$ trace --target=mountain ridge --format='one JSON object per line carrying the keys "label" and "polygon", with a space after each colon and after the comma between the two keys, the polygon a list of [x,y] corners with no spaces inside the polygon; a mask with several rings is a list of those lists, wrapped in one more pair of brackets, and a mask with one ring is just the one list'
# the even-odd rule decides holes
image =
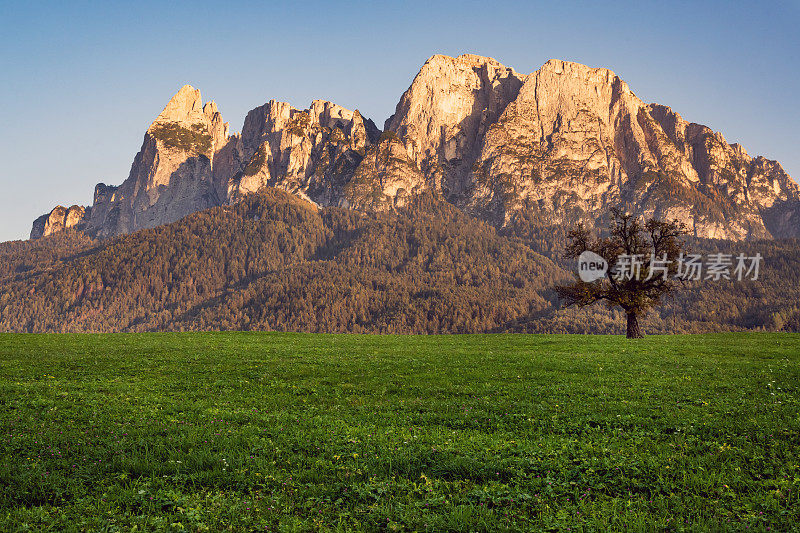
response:
{"label": "mountain ridge", "polygon": [[173,222],[193,212],[220,205],[228,205],[263,187],[276,187],[321,206],[337,206],[366,211],[396,210],[415,196],[428,191],[500,229],[523,219],[541,225],[568,225],[578,221],[599,225],[610,207],[619,206],[644,216],[684,221],[695,236],[738,240],[800,236],[800,189],[776,161],[750,156],[741,145],[728,143],[719,131],[687,121],[665,105],[642,102],[615,72],[552,58],[531,74],[521,74],[492,58],[465,53],[457,57],[434,55],[425,62],[380,131],[371,120],[331,102],[316,99],[306,110],[273,100],[248,112],[241,132],[231,135],[214,101],[203,104],[200,91],[187,84],[176,93],[148,129],[127,179],[119,187],[97,184],[92,206],[58,207],[34,222],[30,238],[37,238],[72,226],[97,237],[109,237]]}

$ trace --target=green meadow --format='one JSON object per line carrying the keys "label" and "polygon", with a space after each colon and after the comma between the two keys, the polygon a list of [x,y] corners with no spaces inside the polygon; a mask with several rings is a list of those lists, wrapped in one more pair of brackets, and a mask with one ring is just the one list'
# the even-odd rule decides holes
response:
{"label": "green meadow", "polygon": [[800,529],[800,334],[726,334],[647,337],[637,342],[614,336],[517,335],[390,336],[253,333],[176,333],[172,334],[0,335],[0,530],[133,531],[510,531],[707,530],[782,531]]}

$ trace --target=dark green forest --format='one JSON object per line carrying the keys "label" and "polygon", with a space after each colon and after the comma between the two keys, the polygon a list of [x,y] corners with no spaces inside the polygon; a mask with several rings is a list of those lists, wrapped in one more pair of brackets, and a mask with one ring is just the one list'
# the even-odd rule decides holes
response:
{"label": "dark green forest", "polygon": [[[583,309],[562,309],[551,287],[572,279],[572,262],[561,259],[568,228],[513,224],[500,232],[430,195],[417,197],[409,206],[394,212],[370,214],[332,207],[321,209],[284,192],[268,189],[234,204],[192,214],[179,222],[104,241],[93,240],[72,229],[34,241],[0,243],[0,331],[29,332],[93,332],[175,330],[257,330],[384,333],[546,332],[623,333],[623,313],[599,305]],[[764,260],[759,281],[694,282],[643,320],[646,333],[695,332],[755,329],[800,331],[800,244],[796,241],[763,241],[735,243],[694,239],[687,243],[694,252],[762,253]]]}

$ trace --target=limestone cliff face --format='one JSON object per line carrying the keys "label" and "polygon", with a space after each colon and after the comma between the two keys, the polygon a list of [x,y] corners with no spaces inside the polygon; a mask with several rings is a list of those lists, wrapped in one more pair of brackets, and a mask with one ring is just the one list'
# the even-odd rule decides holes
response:
{"label": "limestone cliff face", "polygon": [[224,188],[219,191],[230,201],[235,201],[243,195],[265,186],[280,188],[321,205],[330,205],[338,202],[344,185],[354,174],[369,146],[376,141],[379,132],[372,122],[363,118],[358,111],[351,111],[327,101],[316,100],[306,110],[297,110],[287,103],[272,101],[249,112],[240,135],[232,137],[220,157],[226,159],[216,168],[217,182]]}
{"label": "limestone cliff face", "polygon": [[339,195],[337,205],[343,207],[368,211],[384,211],[404,206],[411,197],[427,189],[425,176],[419,169],[415,161],[410,158],[405,145],[392,135],[382,135],[377,144],[368,148],[363,158],[350,179],[345,182]]}
{"label": "limestone cliff face", "polygon": [[[244,195],[266,186],[281,188],[320,205],[368,205],[363,202],[348,200],[345,196],[354,192],[345,186],[354,176],[366,153],[378,140],[380,133],[371,120],[365,119],[358,113],[329,102],[316,99],[307,110],[298,110],[286,103],[272,101],[249,112],[241,134],[230,135],[214,101],[203,105],[200,91],[188,85],[180,89],[148,129],[127,179],[118,187],[98,184],[95,189],[93,207],[86,218],[86,232],[101,237],[109,237],[172,222],[196,211],[237,201]],[[50,222],[46,215],[35,222],[32,239],[57,231],[65,224]],[[387,182],[387,189],[393,196],[399,187]],[[397,180],[408,183],[404,175]]]}
{"label": "limestone cliff face", "polygon": [[425,63],[400,101],[393,116],[385,122],[385,130],[394,132],[406,147],[408,155],[425,175],[428,186],[442,191],[446,197],[457,201],[463,197],[466,178],[476,158],[489,127],[496,122],[508,104],[516,98],[525,78],[491,58],[465,54],[456,58],[440,55],[433,56]]}
{"label": "limestone cliff face", "polygon": [[79,229],[85,228],[87,216],[91,210],[82,206],[74,205],[69,208],[61,206],[56,206],[50,213],[40,216],[33,222],[33,226],[30,235],[31,239],[41,238],[66,229],[75,227]]}
{"label": "limestone cliff face", "polygon": [[[738,238],[770,236],[785,237],[800,237],[800,189],[778,163],[761,157],[750,157],[744,148],[738,144],[729,144],[721,134],[701,125],[689,123],[668,107],[651,103],[647,108],[650,114],[662,128],[669,140],[664,143],[675,147],[684,162],[691,162],[698,175],[697,190],[706,197],[716,201],[727,223],[721,228],[723,238]],[[706,231],[714,236],[713,229]]]}
{"label": "limestone cliff face", "polygon": [[[91,234],[107,237],[171,222],[201,209],[231,203],[264,186],[278,187],[321,206],[334,205],[362,210],[388,210],[403,206],[412,196],[428,190],[500,228],[521,223],[542,226],[571,224],[580,220],[596,225],[615,205],[648,217],[682,220],[697,236],[732,239],[800,237],[800,188],[775,161],[749,156],[743,148],[703,125],[688,122],[664,105],[643,103],[613,71],[552,59],[532,74],[522,75],[490,58],[466,54],[455,58],[436,54],[425,63],[380,132],[370,120],[328,101],[316,100],[306,109],[296,109],[287,103],[272,101],[248,112],[241,133],[230,135],[213,101],[203,105],[199,91],[187,85],[174,96],[147,131],[128,178],[118,187],[97,185],[92,209],[68,219]],[[32,239],[68,227],[67,214],[57,210],[35,221]]]}
{"label": "limestone cliff face", "polygon": [[702,125],[688,123],[666,107],[642,102],[619,77],[609,70],[552,59],[535,72],[523,78],[489,58],[435,56],[428,61],[401,100],[396,114],[387,123],[387,129],[395,132],[432,186],[439,189],[446,198],[501,228],[519,216],[541,225],[562,224],[582,220],[594,223],[614,205],[648,216],[682,220],[697,236],[734,239],[800,235],[797,186],[775,161],[749,157],[741,146],[728,144],[721,135]]}
{"label": "limestone cliff face", "polygon": [[181,88],[147,130],[140,151],[135,158],[128,178],[116,189],[99,184],[95,192],[95,203],[98,208],[93,210],[88,230],[102,237],[118,235],[175,221],[188,214],[220,204],[213,181],[213,164],[216,153],[227,143],[228,125],[223,121],[214,101],[203,106],[200,91],[188,85]]}

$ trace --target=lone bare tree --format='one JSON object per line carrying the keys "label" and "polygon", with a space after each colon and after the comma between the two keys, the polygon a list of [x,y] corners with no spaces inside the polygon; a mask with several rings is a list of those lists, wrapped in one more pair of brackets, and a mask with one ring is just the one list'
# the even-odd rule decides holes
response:
{"label": "lone bare tree", "polygon": [[[643,334],[639,324],[639,317],[658,304],[663,296],[675,291],[681,282],[675,277],[679,273],[679,259],[683,258],[685,243],[680,238],[687,233],[683,223],[650,220],[643,225],[638,218],[613,208],[608,237],[594,239],[581,223],[569,233],[570,241],[565,252],[566,258],[579,258],[586,252],[592,252],[600,263],[605,260],[607,269],[595,281],[584,281],[578,276],[573,284],[556,286],[555,290],[566,306],[576,305],[582,307],[604,300],[609,307],[620,306],[627,314],[627,338],[642,338]],[[584,266],[579,260],[579,269]]]}

